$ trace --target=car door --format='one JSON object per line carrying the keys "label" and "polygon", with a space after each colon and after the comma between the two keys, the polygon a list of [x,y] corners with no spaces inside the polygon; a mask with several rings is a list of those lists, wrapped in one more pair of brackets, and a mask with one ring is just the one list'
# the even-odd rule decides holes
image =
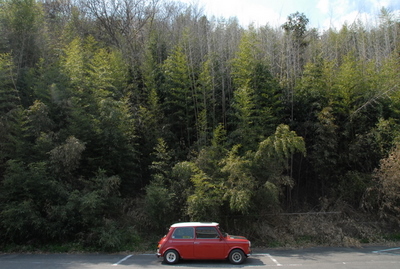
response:
{"label": "car door", "polygon": [[193,252],[194,254],[194,228],[192,227],[178,227],[177,229],[176,227],[171,237],[170,241],[170,246],[171,246],[177,250],[182,258],[187,259],[193,259],[194,257]]}
{"label": "car door", "polygon": [[218,232],[215,227],[197,227],[195,235],[196,235],[194,242],[194,254],[195,258],[202,259],[222,259],[226,257],[225,252],[226,251],[225,240],[221,238],[220,234]]}

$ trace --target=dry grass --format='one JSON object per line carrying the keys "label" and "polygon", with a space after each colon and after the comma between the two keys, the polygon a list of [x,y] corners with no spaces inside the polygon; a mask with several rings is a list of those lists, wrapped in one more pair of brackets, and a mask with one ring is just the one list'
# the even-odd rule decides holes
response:
{"label": "dry grass", "polygon": [[276,216],[266,221],[254,223],[252,228],[255,232],[251,235],[256,246],[263,247],[290,247],[332,246],[359,247],[364,244],[379,243],[389,244],[387,234],[399,234],[399,229],[393,229],[393,226],[389,227],[388,223],[379,219],[375,216],[364,213],[360,213],[345,207],[343,207],[334,214],[315,213],[315,212],[303,214],[288,214]]}

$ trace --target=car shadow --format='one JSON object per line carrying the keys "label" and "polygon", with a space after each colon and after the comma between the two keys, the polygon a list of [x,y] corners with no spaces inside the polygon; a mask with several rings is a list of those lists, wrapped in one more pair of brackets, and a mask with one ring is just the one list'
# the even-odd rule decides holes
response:
{"label": "car shadow", "polygon": [[[180,260],[179,263],[172,265],[175,267],[204,267],[211,268],[209,267],[228,268],[243,268],[247,267],[264,266],[266,265],[261,259],[257,257],[252,256],[248,258],[243,262],[244,263],[238,265],[232,264],[227,260]],[[161,261],[160,260],[160,264],[167,266],[171,266]]]}

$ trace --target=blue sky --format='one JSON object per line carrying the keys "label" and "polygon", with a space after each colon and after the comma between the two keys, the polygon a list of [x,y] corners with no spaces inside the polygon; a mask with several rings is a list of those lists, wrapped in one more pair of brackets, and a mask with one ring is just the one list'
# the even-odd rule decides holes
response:
{"label": "blue sky", "polygon": [[205,14],[210,17],[212,16],[228,18],[233,17],[237,17],[243,26],[248,26],[251,22],[258,26],[262,26],[268,24],[271,26],[278,26],[282,24],[287,20],[287,16],[298,11],[305,14],[310,21],[309,26],[323,30],[331,27],[339,29],[346,22],[350,24],[359,19],[371,23],[375,22],[382,7],[387,8],[395,14],[398,19],[400,16],[400,0],[179,0],[183,3],[196,4],[204,9]]}

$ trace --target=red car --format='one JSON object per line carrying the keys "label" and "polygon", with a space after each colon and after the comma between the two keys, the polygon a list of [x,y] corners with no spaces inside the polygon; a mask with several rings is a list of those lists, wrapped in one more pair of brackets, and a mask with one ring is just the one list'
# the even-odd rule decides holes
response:
{"label": "red car", "polygon": [[157,257],[163,257],[166,264],[175,264],[181,259],[229,259],[230,262],[234,264],[242,264],[251,252],[251,242],[242,236],[234,236],[222,233],[217,222],[186,222],[173,224],[170,228],[168,234],[161,239],[158,244]]}

